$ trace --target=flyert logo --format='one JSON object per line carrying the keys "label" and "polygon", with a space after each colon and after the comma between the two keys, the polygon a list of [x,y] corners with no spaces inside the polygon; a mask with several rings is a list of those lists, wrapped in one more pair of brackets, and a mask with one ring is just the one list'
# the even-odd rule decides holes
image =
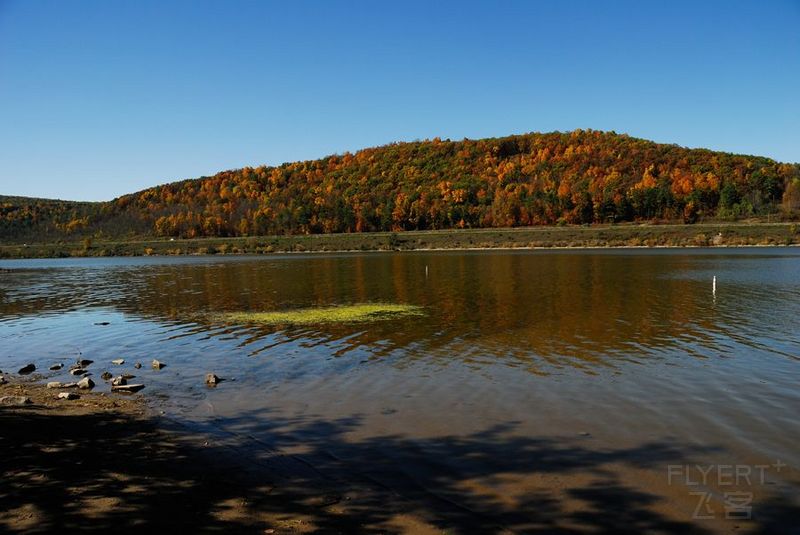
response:
{"label": "flyert logo", "polygon": [[[781,461],[770,464],[672,464],[667,467],[668,485],[678,484],[697,489],[690,491],[689,495],[696,497],[697,501],[692,515],[692,519],[714,519],[719,514],[724,514],[724,519],[749,520],[753,518],[753,496],[752,487],[765,485],[769,473],[779,474],[787,465]],[[721,493],[722,511],[715,504],[713,497],[720,494],[709,490],[709,487],[720,488],[723,492]]]}

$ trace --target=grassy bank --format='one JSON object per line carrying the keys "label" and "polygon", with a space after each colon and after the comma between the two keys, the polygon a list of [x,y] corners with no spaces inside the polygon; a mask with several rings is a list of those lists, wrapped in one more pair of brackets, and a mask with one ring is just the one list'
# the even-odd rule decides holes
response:
{"label": "grassy bank", "polygon": [[800,244],[800,226],[796,223],[704,223],[689,225],[664,225],[642,224],[510,228],[502,229],[477,229],[279,236],[187,239],[135,239],[123,241],[95,241],[0,245],[0,258],[28,258],[209,254],[264,254],[288,252],[381,251],[396,250],[465,249],[520,248],[623,247],[750,246],[771,246]]}

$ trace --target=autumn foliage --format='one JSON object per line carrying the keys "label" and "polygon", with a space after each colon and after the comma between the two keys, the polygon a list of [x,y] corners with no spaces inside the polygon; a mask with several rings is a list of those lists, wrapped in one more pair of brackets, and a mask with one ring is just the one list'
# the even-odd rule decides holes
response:
{"label": "autumn foliage", "polygon": [[800,165],[780,163],[767,158],[723,153],[655,143],[614,133],[579,130],[567,133],[531,134],[479,140],[434,140],[395,144],[274,167],[245,168],[155,187],[104,203],[29,204],[0,202],[0,231],[4,237],[21,236],[27,231],[40,235],[100,233],[110,236],[147,235],[182,237],[385,231],[614,222],[645,220],[679,220],[690,223],[705,217],[733,218],[775,211],[783,203],[800,204]]}

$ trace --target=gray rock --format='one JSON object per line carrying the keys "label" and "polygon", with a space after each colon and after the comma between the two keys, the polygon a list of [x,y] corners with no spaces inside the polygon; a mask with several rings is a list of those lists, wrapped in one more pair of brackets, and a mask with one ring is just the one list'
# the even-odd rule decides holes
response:
{"label": "gray rock", "polygon": [[63,386],[61,382],[56,381],[54,382],[48,382],[46,385],[47,388],[53,389],[62,388]]}
{"label": "gray rock", "polygon": [[119,377],[115,377],[112,381],[112,386],[120,386],[125,385],[127,384],[127,380],[123,377],[121,376],[117,376]]}
{"label": "gray rock", "polygon": [[134,364],[134,368],[139,369],[142,367],[141,363],[138,362]]}
{"label": "gray rock", "polygon": [[72,400],[77,399],[81,396],[73,392],[59,392],[57,396],[58,399]]}
{"label": "gray rock", "polygon": [[0,385],[8,383],[7,382],[7,380],[3,377],[5,376],[0,375]]}
{"label": "gray rock", "polygon": [[93,360],[85,359],[78,359],[76,362],[77,365],[81,367],[85,367],[90,365],[94,362]]}
{"label": "gray rock", "polygon": [[75,368],[70,369],[70,374],[77,376],[80,375],[87,373],[88,372],[84,369],[79,367]]}
{"label": "gray rock", "polygon": [[129,379],[135,378],[135,375],[128,373],[124,373],[120,376],[126,380]]}
{"label": "gray rock", "polygon": [[152,362],[152,367],[157,370],[162,368],[166,366],[165,364],[155,359]]}
{"label": "gray rock", "polygon": [[2,396],[0,399],[0,405],[13,406],[22,406],[33,403],[30,398],[23,396]]}
{"label": "gray rock", "polygon": [[137,392],[146,386],[142,384],[126,384],[124,385],[112,386],[111,390],[115,392],[130,393]]}
{"label": "gray rock", "polygon": [[205,378],[205,382],[207,385],[214,386],[218,384],[221,380],[219,377],[212,373],[207,373]]}
{"label": "gray rock", "polygon": [[63,364],[62,363],[58,363],[53,365],[48,368],[52,371],[56,371],[61,369],[63,368]]}
{"label": "gray rock", "polygon": [[79,381],[77,383],[77,387],[81,389],[90,389],[94,387],[95,385],[93,381],[88,377],[84,377]]}
{"label": "gray rock", "polygon": [[31,363],[19,369],[18,373],[21,374],[29,374],[36,370],[35,364]]}
{"label": "gray rock", "polygon": [[106,371],[101,374],[101,379],[106,380],[106,381],[112,378],[113,376],[110,372]]}
{"label": "gray rock", "polygon": [[72,382],[68,383],[63,383],[61,386],[61,388],[75,388],[77,387],[77,383],[75,382]]}
{"label": "gray rock", "polygon": [[117,365],[123,365],[125,361],[123,360],[125,359],[114,359],[116,360],[112,360],[111,363]]}

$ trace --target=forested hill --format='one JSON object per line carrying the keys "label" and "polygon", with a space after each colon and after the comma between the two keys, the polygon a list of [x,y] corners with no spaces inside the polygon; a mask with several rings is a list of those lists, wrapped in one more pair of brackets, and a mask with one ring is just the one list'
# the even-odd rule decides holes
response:
{"label": "forested hill", "polygon": [[652,220],[679,220],[690,223],[702,218],[731,218],[800,209],[800,165],[780,163],[770,159],[661,144],[614,133],[578,130],[567,133],[529,134],[489,139],[454,141],[435,139],[428,141],[399,143],[308,161],[222,172],[214,176],[161,185],[104,203],[84,203],[0,197],[0,237],[7,241],[79,237],[173,236],[178,237],[223,236],[511,226]]}
{"label": "forested hill", "polygon": [[13,241],[54,239],[84,235],[90,232],[90,226],[97,221],[101,208],[110,203],[81,202],[0,195],[0,243]]}

